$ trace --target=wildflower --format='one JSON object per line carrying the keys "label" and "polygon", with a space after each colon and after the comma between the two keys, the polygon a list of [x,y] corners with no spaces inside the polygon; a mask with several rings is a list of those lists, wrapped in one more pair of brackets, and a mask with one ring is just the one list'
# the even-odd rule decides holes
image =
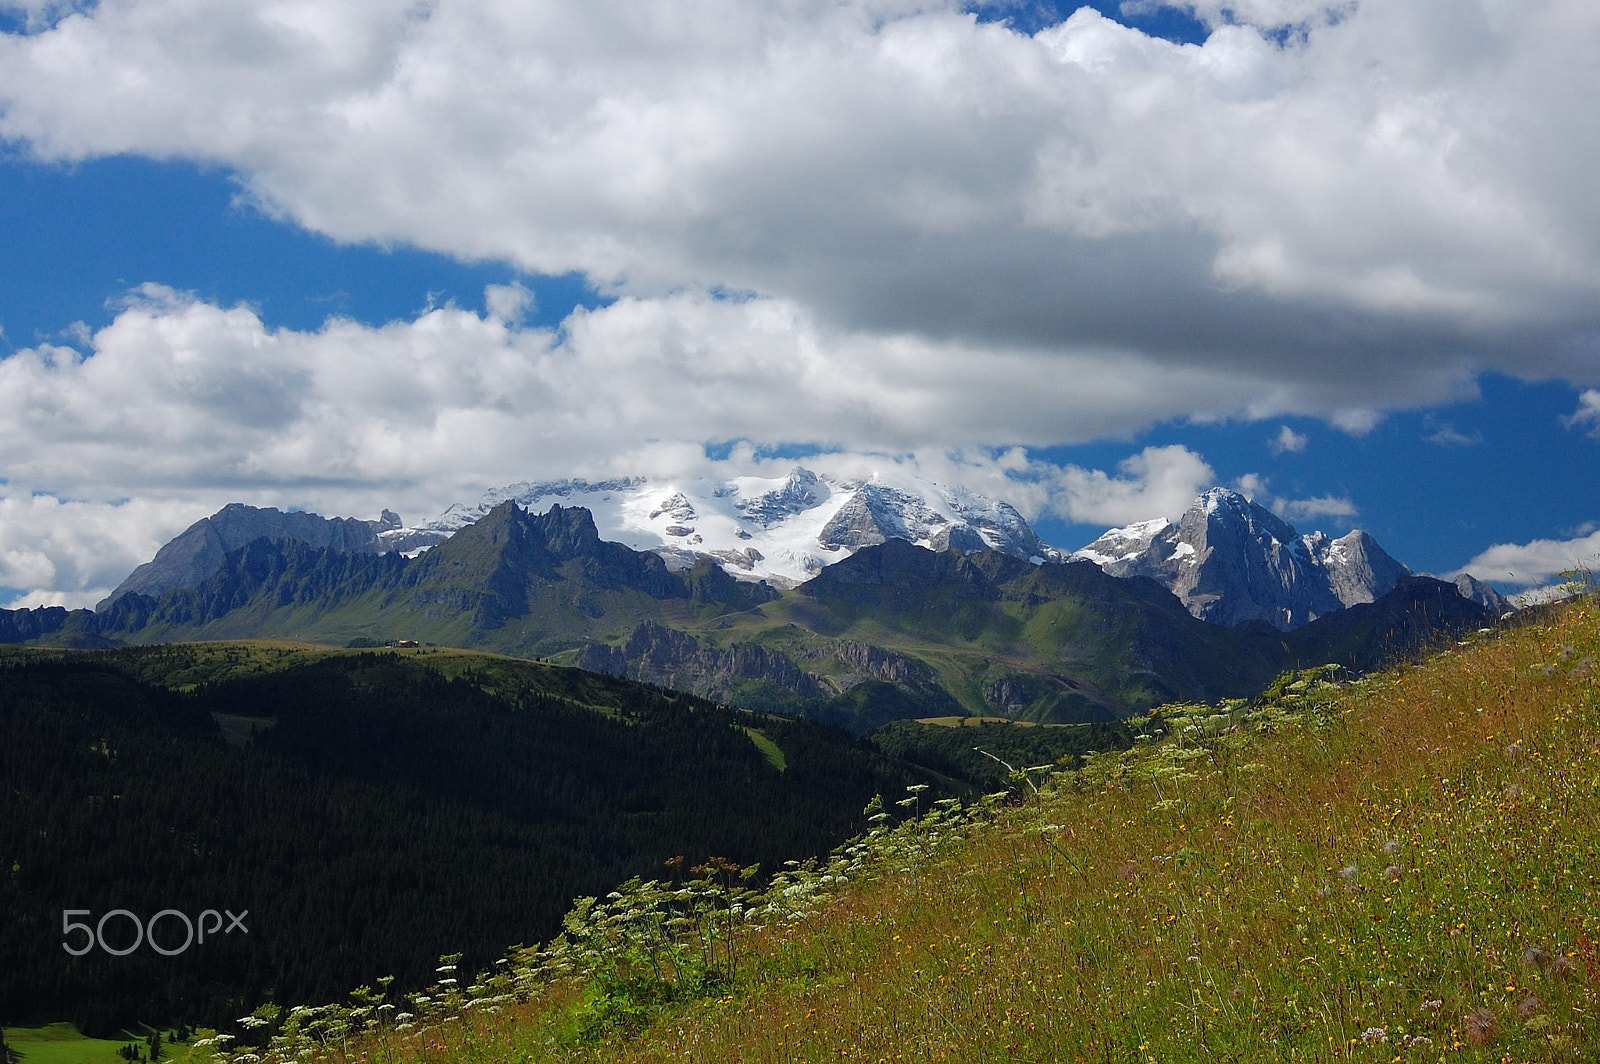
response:
{"label": "wildflower", "polygon": [[1514,1007],[1514,1011],[1519,1018],[1525,1020],[1530,1018],[1543,1011],[1545,1007],[1541,999],[1534,995],[1530,994],[1518,1002]]}
{"label": "wildflower", "polygon": [[1504,794],[1507,799],[1514,800],[1522,796],[1523,790],[1519,784],[1511,784],[1505,790]]}
{"label": "wildflower", "polygon": [[1385,1028],[1377,1027],[1368,1027],[1360,1036],[1361,1042],[1365,1044],[1379,1044],[1388,1042],[1388,1036]]}
{"label": "wildflower", "polygon": [[1498,1035],[1498,1019],[1493,1010],[1487,1007],[1482,1007],[1465,1015],[1462,1021],[1467,1042],[1475,1046],[1488,1045]]}
{"label": "wildflower", "polygon": [[1423,1035],[1412,1035],[1401,1038],[1398,1044],[1403,1048],[1418,1048],[1431,1046],[1433,1043],[1431,1038]]}
{"label": "wildflower", "polygon": [[1534,945],[1527,948],[1522,955],[1522,961],[1525,966],[1543,971],[1551,964],[1551,956],[1545,949],[1538,945]]}
{"label": "wildflower", "polygon": [[1332,896],[1333,890],[1331,886],[1324,884],[1317,888],[1315,895],[1318,900],[1325,900]]}
{"label": "wildflower", "polygon": [[1401,877],[1402,871],[1398,865],[1389,865],[1384,871],[1384,878],[1391,880],[1397,880]]}
{"label": "wildflower", "polygon": [[1523,751],[1520,742],[1513,742],[1504,747],[1504,753],[1507,758],[1514,759],[1519,756]]}
{"label": "wildflower", "polygon": [[1359,869],[1357,865],[1353,863],[1342,867],[1339,873],[1340,877],[1348,882],[1356,879],[1359,874]]}
{"label": "wildflower", "polygon": [[1442,1007],[1443,1003],[1442,999],[1426,999],[1419,1005],[1419,1011],[1430,1012],[1438,1012]]}
{"label": "wildflower", "polygon": [[1393,855],[1398,853],[1402,847],[1400,842],[1394,839],[1390,839],[1383,844],[1382,851],[1387,855]]}

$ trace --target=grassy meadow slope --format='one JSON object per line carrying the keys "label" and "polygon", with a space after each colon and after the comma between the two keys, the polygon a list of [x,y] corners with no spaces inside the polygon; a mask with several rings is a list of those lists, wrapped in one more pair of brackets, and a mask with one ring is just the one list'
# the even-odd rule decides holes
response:
{"label": "grassy meadow slope", "polygon": [[1414,666],[1339,687],[1304,678],[1267,704],[1168,708],[1146,725],[1155,734],[1127,752],[1092,756],[1081,772],[1057,775],[1022,805],[904,822],[844,856],[851,883],[806,880],[823,903],[783,919],[780,894],[748,903],[766,929],[744,934],[737,971],[709,987],[673,981],[644,962],[660,955],[622,919],[604,960],[571,979],[501,981],[504,992],[442,1026],[313,1039],[331,1057],[447,1063],[488,1060],[615,1061],[1591,1061],[1600,1057],[1600,688],[1600,611],[1592,599]]}

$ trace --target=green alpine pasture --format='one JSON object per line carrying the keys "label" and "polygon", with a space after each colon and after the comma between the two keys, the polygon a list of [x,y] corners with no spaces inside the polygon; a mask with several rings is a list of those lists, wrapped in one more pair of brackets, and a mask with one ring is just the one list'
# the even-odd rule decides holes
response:
{"label": "green alpine pasture", "polygon": [[[68,1022],[59,1022],[35,1027],[9,1027],[4,1030],[5,1043],[20,1064],[127,1064],[128,1058],[119,1053],[127,1046],[136,1046],[146,1055],[140,1059],[148,1060],[146,1041],[150,1030],[139,1033],[127,1032],[127,1037],[120,1040],[92,1038],[82,1034]],[[166,1040],[172,1032],[162,1031],[163,1040],[159,1060],[181,1064],[185,1061],[204,1059],[204,1052],[198,1052],[191,1058],[191,1046]]]}

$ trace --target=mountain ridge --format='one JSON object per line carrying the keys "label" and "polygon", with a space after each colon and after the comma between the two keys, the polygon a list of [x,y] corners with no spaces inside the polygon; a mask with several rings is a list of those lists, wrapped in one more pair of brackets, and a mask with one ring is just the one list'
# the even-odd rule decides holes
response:
{"label": "mountain ridge", "polygon": [[1357,529],[1336,540],[1319,531],[1302,536],[1282,518],[1237,492],[1214,487],[1197,498],[1174,523],[1161,518],[1111,530],[1073,555],[1093,561],[1114,576],[1146,575],[1171,590],[1197,618],[1225,625],[1261,620],[1283,631],[1293,630],[1330,613],[1382,597],[1412,571],[1386,553],[1368,533]]}
{"label": "mountain ridge", "polygon": [[1444,584],[1457,605],[1412,620],[1407,602],[1358,631],[1318,621],[1291,641],[1261,622],[1229,628],[1199,620],[1172,593],[1148,577],[1114,577],[1088,561],[1035,563],[997,552],[932,551],[896,537],[861,548],[798,588],[786,591],[734,578],[709,558],[675,571],[657,554],[602,540],[588,510],[558,505],[534,515],[508,500],[421,557],[351,553],[262,537],[225,556],[222,568],[197,587],[119,597],[106,611],[0,611],[0,641],[96,646],[198,639],[276,637],[335,644],[409,639],[530,657],[549,656],[739,704],[827,719],[861,730],[897,716],[994,715],[1058,723],[1112,720],[1163,701],[1247,697],[1285,666],[1323,663],[1335,648],[1350,663],[1369,660],[1426,631],[1479,627],[1491,616]]}
{"label": "mountain ridge", "polygon": [[785,477],[679,478],[623,477],[594,482],[581,479],[523,482],[487,491],[476,505],[455,504],[423,525],[387,530],[379,538],[390,549],[413,551],[439,544],[507,500],[535,512],[553,503],[588,508],[606,537],[636,549],[658,553],[674,567],[688,567],[700,558],[712,558],[739,578],[793,587],[862,547],[898,537],[934,549],[995,550],[1025,559],[1061,560],[1066,554],[1044,543],[1011,504],[910,475],[881,473],[866,477],[843,477],[817,473],[797,464]]}
{"label": "mountain ridge", "polygon": [[[783,478],[678,479],[626,477],[594,482],[577,479],[518,483],[486,492],[477,505],[456,504],[422,526],[407,526],[388,509],[376,522],[230,504],[176,536],[96,606],[103,610],[125,595],[194,587],[221,566],[224,555],[260,536],[353,553],[399,553],[414,558],[470,527],[508,501],[535,512],[582,503],[601,542],[619,542],[635,551],[655,553],[674,571],[690,570],[707,560],[740,581],[795,587],[866,546],[900,538],[935,551],[998,552],[1038,564],[1075,558],[1092,560],[1115,576],[1148,575],[1174,592],[1198,618],[1225,625],[1260,619],[1286,631],[1340,608],[1375,599],[1411,571],[1359,529],[1335,539],[1317,530],[1302,536],[1276,515],[1234,492],[1216,487],[1200,495],[1176,523],[1161,518],[1112,529],[1071,554],[1046,545],[1010,504],[907,475],[841,478],[796,466]],[[1464,574],[1454,580],[1461,594],[1499,613],[1512,608],[1493,588]]]}
{"label": "mountain ridge", "polygon": [[380,535],[403,527],[401,517],[386,509],[377,521],[338,517],[329,518],[306,512],[260,508],[233,502],[212,515],[199,520],[161,547],[152,559],[136,568],[94,609],[103,610],[127,594],[157,595],[178,588],[193,587],[219,569],[226,555],[261,537],[277,541],[291,540],[347,553],[376,554],[384,550]]}

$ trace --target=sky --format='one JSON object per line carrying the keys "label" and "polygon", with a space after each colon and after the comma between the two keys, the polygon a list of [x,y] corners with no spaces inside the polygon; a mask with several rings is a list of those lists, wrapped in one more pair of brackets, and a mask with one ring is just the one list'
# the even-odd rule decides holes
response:
{"label": "sky", "polygon": [[1600,9],[1589,0],[1136,0],[1089,5],[917,0],[349,0],[336,6],[308,0],[0,0],[0,606],[91,605],[183,527],[233,501],[365,518],[388,506],[414,522],[512,481],[563,477],[780,475],[795,463],[863,474],[893,466],[1012,501],[1053,545],[1075,549],[1111,526],[1178,512],[1208,486],[1236,487],[1306,531],[1364,528],[1416,571],[1473,573],[1512,590],[1600,560],[1600,108]]}

